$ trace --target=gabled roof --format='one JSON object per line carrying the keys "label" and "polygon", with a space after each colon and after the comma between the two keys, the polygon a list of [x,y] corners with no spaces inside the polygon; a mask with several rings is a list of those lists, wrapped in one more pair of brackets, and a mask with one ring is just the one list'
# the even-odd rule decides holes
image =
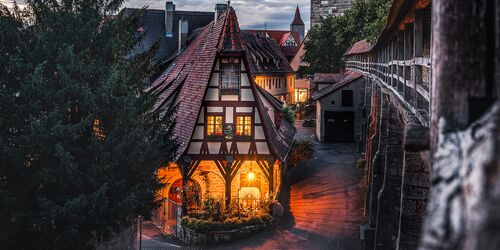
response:
{"label": "gabled roof", "polygon": [[247,46],[248,52],[250,52],[253,60],[251,60],[250,65],[250,71],[254,74],[281,74],[292,73],[294,72],[289,63],[286,57],[280,49],[277,43],[271,38],[258,34],[254,34],[247,31],[243,31],[242,34]]}
{"label": "gabled roof", "polygon": [[330,86],[321,90],[317,93],[312,96],[312,99],[316,101],[328,95],[329,94],[334,92],[349,84],[362,77],[362,74],[355,72],[352,71],[348,71],[348,75],[342,79],[342,80],[337,83]]}
{"label": "gabled roof", "polygon": [[291,24],[294,25],[304,25],[304,23],[301,17],[300,10],[299,11],[299,7],[297,4],[297,6],[294,18]]}
{"label": "gabled roof", "polygon": [[313,82],[316,83],[332,83],[330,84],[336,83],[340,81],[350,74],[348,73],[350,72],[346,72],[342,73],[315,73],[314,76]]}
{"label": "gabled roof", "polygon": [[[245,61],[250,64],[251,56],[247,52],[246,43],[242,40],[234,9],[230,8],[219,16],[217,22],[213,22],[201,30],[198,34],[179,55],[171,65],[145,92],[159,96],[155,106],[156,110],[175,106],[177,109],[175,117],[176,122],[173,133],[180,144],[175,161],[185,152],[190,142],[206,92],[217,56],[221,52],[242,51]],[[259,96],[268,99],[266,95],[259,94],[256,99],[271,150],[279,160],[285,159],[292,142],[295,129],[289,122],[285,122],[279,127],[274,126]],[[256,92],[261,94],[251,77],[249,77]],[[268,102],[275,103],[271,98]]]}
{"label": "gabled roof", "polygon": [[297,45],[301,44],[300,43],[299,33],[297,32],[282,30],[246,30],[244,31],[250,32],[254,34],[266,34],[273,39],[281,46],[285,45],[286,40],[290,34],[292,35]]}
{"label": "gabled roof", "polygon": [[154,60],[161,63],[168,58],[178,50],[178,31],[179,21],[183,18],[188,21],[190,35],[194,31],[205,26],[214,20],[214,12],[174,11],[173,22],[173,29],[177,32],[173,32],[173,37],[166,37],[165,24],[165,10],[124,8],[124,15],[130,15],[138,12],[145,11],[140,21],[140,27],[138,27],[138,33],[144,33],[144,36],[131,52],[130,56],[138,55],[147,51],[153,47],[157,43],[160,45],[155,55]]}
{"label": "gabled roof", "polygon": [[354,44],[348,49],[344,55],[344,56],[351,55],[360,54],[365,53],[371,51],[372,47],[372,45],[365,39],[360,41],[359,41]]}

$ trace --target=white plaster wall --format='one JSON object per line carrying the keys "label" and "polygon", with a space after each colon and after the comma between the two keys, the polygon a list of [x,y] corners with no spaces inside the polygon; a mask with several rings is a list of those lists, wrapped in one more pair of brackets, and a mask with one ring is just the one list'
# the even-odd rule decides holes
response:
{"label": "white plaster wall", "polygon": [[218,154],[220,150],[221,144],[221,142],[210,142],[206,143],[208,144],[209,153],[212,154]]}
{"label": "white plaster wall", "polygon": [[257,148],[258,154],[269,154],[269,149],[267,145],[267,142],[256,142],[256,146]]}
{"label": "white plaster wall", "polygon": [[262,126],[255,126],[255,139],[259,140],[260,139],[266,139],[264,131]]}
{"label": "white plaster wall", "polygon": [[223,107],[207,107],[207,112],[212,113],[222,113],[223,111]]}
{"label": "white plaster wall", "polygon": [[219,86],[219,73],[213,73],[210,83],[209,87],[210,86],[217,86],[215,87]]}
{"label": "white plaster wall", "polygon": [[241,100],[244,101],[255,101],[253,94],[251,89],[241,89]]}
{"label": "white plaster wall", "polygon": [[226,121],[224,122],[229,123],[233,123],[234,121],[234,107],[226,107]]}
{"label": "white plaster wall", "polygon": [[253,111],[253,107],[236,107],[236,112],[239,113],[251,113]]}
{"label": "white plaster wall", "polygon": [[191,141],[190,146],[188,150],[188,154],[199,154],[200,152],[202,143],[200,142],[192,142]]}
{"label": "white plaster wall", "polygon": [[240,154],[248,154],[250,145],[250,142],[237,142],[237,144],[238,150]]}
{"label": "white plaster wall", "polygon": [[238,95],[222,95],[221,97],[221,101],[238,101],[238,97],[239,99]]}
{"label": "white plaster wall", "polygon": [[219,99],[219,89],[213,88],[209,88],[207,92],[205,100],[210,101],[218,101]]}
{"label": "white plaster wall", "polygon": [[204,127],[202,126],[196,126],[192,139],[203,139],[204,137]]}
{"label": "white plaster wall", "polygon": [[242,73],[241,76],[241,86],[250,86],[250,81],[248,75],[246,73]]}

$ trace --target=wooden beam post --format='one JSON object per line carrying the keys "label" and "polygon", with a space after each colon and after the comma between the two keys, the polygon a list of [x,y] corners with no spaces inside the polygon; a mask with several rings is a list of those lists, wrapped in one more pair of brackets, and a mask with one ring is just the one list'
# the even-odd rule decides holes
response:
{"label": "wooden beam post", "polygon": [[[415,20],[413,28],[414,35],[414,43],[413,47],[414,51],[414,57],[419,58],[423,57],[423,34],[424,36],[423,30],[424,28],[423,15],[422,11],[417,10],[415,13]],[[416,86],[423,83],[423,70],[421,65],[414,64],[414,85],[415,93],[414,91],[415,97],[414,95],[415,101],[415,106],[419,109],[421,105],[419,102],[417,87]]]}

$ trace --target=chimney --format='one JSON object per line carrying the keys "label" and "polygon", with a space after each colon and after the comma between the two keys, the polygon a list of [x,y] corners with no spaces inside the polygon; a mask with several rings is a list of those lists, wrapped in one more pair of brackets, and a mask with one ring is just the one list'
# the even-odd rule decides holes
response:
{"label": "chimney", "polygon": [[173,2],[168,1],[166,2],[165,15],[165,27],[166,37],[173,37],[174,28],[173,26],[174,14],[175,10],[175,6],[173,3]]}
{"label": "chimney", "polygon": [[179,52],[180,52],[182,48],[186,45],[188,37],[188,33],[189,29],[188,24],[188,20],[187,20],[183,18],[180,20],[179,21],[179,46],[178,48]]}
{"label": "chimney", "polygon": [[215,9],[215,23],[216,23],[218,18],[222,12],[228,9],[228,4],[216,4]]}

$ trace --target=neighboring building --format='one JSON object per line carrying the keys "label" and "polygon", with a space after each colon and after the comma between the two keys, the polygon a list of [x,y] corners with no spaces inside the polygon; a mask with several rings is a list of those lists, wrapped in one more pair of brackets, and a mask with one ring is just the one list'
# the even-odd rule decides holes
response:
{"label": "neighboring building", "polygon": [[290,30],[245,30],[254,34],[262,34],[274,39],[277,44],[278,44],[288,60],[291,61],[298,51],[300,46],[305,38],[305,26],[303,21],[302,21],[299,8],[297,6],[294,18],[290,26]]}
{"label": "neighboring building", "polygon": [[[311,93],[311,83],[310,79],[306,77],[307,78],[296,78],[295,83],[295,94],[294,92],[295,103],[302,103],[306,102],[310,99]],[[297,73],[301,65],[302,66],[307,66],[307,65],[303,60],[305,52],[304,47],[305,45],[306,44],[302,43],[299,48],[299,49],[294,57],[290,63],[293,70]]]}
{"label": "neighboring building", "polygon": [[157,43],[159,47],[154,57],[155,62],[164,67],[168,66],[182,48],[198,29],[204,27],[214,20],[214,12],[181,11],[176,10],[173,2],[167,1],[163,10],[151,9],[138,9],[128,8],[124,10],[126,15],[144,11],[143,15],[140,22],[140,26],[137,31],[144,36],[131,52],[131,57],[148,51]]}
{"label": "neighboring building", "polygon": [[243,31],[242,34],[247,46],[248,52],[251,59],[249,63],[249,68],[256,84],[286,104],[290,104],[294,103],[295,77],[295,72],[291,67],[287,59],[276,42],[271,38],[263,34],[256,34],[247,31]]}
{"label": "neighboring building", "polygon": [[301,17],[300,11],[298,5],[297,6],[296,11],[294,17],[294,18],[290,26],[290,31],[295,32],[299,34],[299,45],[300,43],[301,45],[305,38],[305,25]]}
{"label": "neighboring building", "polygon": [[165,181],[166,187],[159,197],[182,203],[185,192],[180,192],[183,186],[191,187],[199,201],[211,198],[224,200],[227,206],[233,200],[245,207],[253,207],[257,201],[274,200],[280,187],[284,172],[283,163],[289,151],[295,132],[294,124],[282,119],[281,109],[284,104],[255,84],[250,64],[252,53],[242,36],[234,9],[231,7],[217,15],[213,22],[200,30],[170,66],[151,86],[147,91],[160,97],[155,109],[176,107],[174,135],[180,144],[176,158],[158,173]]}
{"label": "neighboring building", "polygon": [[349,72],[344,72],[342,73],[315,73],[313,79],[313,85],[312,89],[313,93],[315,93],[321,91],[321,90],[339,82],[347,76],[349,75]]}
{"label": "neighboring building", "polygon": [[361,143],[362,134],[363,114],[362,110],[364,105],[364,80],[361,73],[348,72],[347,76],[337,83],[324,88],[311,97],[316,103],[316,136],[320,142],[341,143]]}
{"label": "neighboring building", "polygon": [[337,16],[342,15],[346,10],[350,9],[354,1],[355,0],[311,0],[311,27],[319,25],[323,19],[332,16]]}

